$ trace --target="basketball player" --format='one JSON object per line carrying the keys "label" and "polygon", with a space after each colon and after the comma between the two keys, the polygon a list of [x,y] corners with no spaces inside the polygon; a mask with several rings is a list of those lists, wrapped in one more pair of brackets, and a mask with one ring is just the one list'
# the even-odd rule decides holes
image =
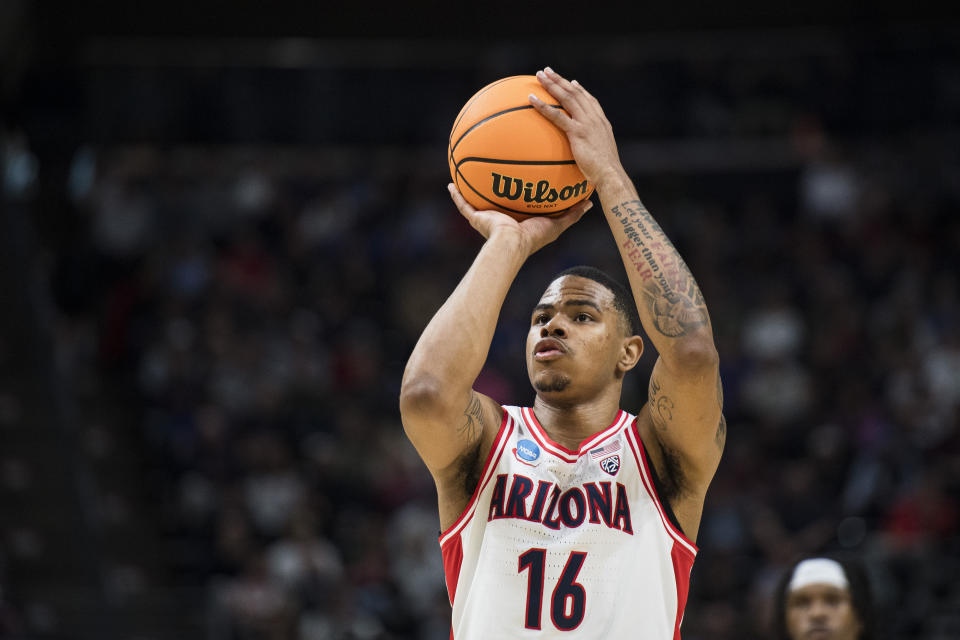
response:
{"label": "basketball player", "polygon": [[776,637],[780,640],[871,640],[875,637],[871,593],[866,573],[860,564],[850,560],[841,561],[826,557],[815,557],[802,560],[786,571],[777,588],[775,617]]}
{"label": "basketball player", "polygon": [[[526,365],[536,396],[532,407],[505,406],[471,389],[486,359],[504,297],[524,261],[578,220],[591,205],[583,202],[557,218],[539,217],[518,222],[503,213],[473,210],[451,183],[449,190],[460,212],[487,240],[464,277],[424,330],[405,368],[400,399],[403,427],[435,479],[442,532],[440,540],[452,613],[452,636],[458,640],[501,638],[678,638],[705,494],[718,464],[726,437],[716,348],[704,299],[684,262],[645,207],[621,165],[612,130],[597,100],[583,88],[547,68],[536,76],[567,113],[531,98],[531,106],[566,133],[580,170],[594,184],[629,276],[630,292],[595,268],[576,268],[555,277],[532,310],[526,345]],[[624,377],[638,362],[644,347],[639,322],[660,354],[648,381],[648,401],[635,416],[619,408]]]}

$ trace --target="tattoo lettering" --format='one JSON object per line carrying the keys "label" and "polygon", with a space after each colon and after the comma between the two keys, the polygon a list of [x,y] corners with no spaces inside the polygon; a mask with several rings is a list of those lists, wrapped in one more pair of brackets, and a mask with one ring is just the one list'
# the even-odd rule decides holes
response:
{"label": "tattoo lettering", "polygon": [[682,337],[695,328],[708,324],[709,320],[704,299],[689,269],[659,225],[639,200],[631,200],[612,207],[611,211],[623,226],[623,230],[628,238],[621,247],[640,279],[646,296],[644,303],[657,330],[665,336],[673,338]]}
{"label": "tattoo lettering", "polygon": [[483,410],[479,395],[475,392],[471,392],[471,398],[464,412],[464,421],[456,430],[467,440],[471,442],[478,439],[482,431],[483,423]]}

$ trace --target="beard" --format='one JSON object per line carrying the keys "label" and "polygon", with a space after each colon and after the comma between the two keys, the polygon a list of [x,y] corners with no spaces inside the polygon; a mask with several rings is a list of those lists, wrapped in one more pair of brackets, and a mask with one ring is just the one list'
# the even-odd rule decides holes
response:
{"label": "beard", "polygon": [[541,393],[560,392],[565,390],[571,384],[571,379],[565,375],[557,373],[551,373],[546,379],[538,378],[533,385],[536,390]]}

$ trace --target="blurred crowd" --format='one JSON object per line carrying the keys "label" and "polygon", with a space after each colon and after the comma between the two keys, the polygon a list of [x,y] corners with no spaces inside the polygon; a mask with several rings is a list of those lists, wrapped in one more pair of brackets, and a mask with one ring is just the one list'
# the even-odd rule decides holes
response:
{"label": "blurred crowd", "polygon": [[[179,541],[168,561],[178,581],[209,587],[209,638],[443,638],[448,633],[449,605],[442,581],[434,487],[399,425],[397,394],[403,364],[422,328],[468,266],[481,241],[448,203],[442,175],[405,170],[331,178],[305,155],[281,164],[267,154],[196,150],[170,153],[141,148],[77,156],[74,171],[95,176],[76,196],[84,232],[61,260],[55,282],[64,311],[59,338],[60,363],[73,377],[105,376],[101,394],[139,406],[138,434],[147,444],[150,477],[166,538]],[[960,241],[957,194],[916,172],[907,177],[849,153],[847,159],[815,160],[773,182],[792,191],[763,190],[727,202],[690,191],[666,194],[648,177],[649,205],[685,256],[709,303],[721,356],[729,435],[725,457],[708,496],[684,629],[686,639],[764,637],[771,590],[782,568],[802,553],[838,549],[862,553],[874,576],[880,602],[898,607],[882,614],[898,638],[939,638],[956,626],[960,476],[960,292],[956,256]],[[552,272],[575,263],[597,264],[624,278],[615,250],[599,216],[587,220],[529,262],[508,299],[480,387],[506,404],[533,401],[520,352],[529,309]],[[634,376],[624,406],[634,412],[641,406],[652,353]]]}
{"label": "blurred crowd", "polygon": [[[429,164],[414,152],[358,147],[340,159],[337,149],[147,145],[81,146],[69,161],[63,225],[48,263],[56,313],[56,355],[64,381],[87,405],[122,406],[131,421],[113,425],[139,444],[165,585],[199,590],[208,640],[448,638],[450,610],[439,553],[436,497],[431,478],[402,432],[396,402],[404,363],[424,326],[465,272],[482,241],[457,214],[446,195],[442,148]],[[803,553],[839,550],[861,555],[870,572],[889,638],[953,639],[960,625],[960,315],[960,161],[955,146],[908,125],[914,117],[948,124],[960,99],[958,65],[930,70],[938,90],[911,91],[911,67],[865,56],[857,61],[812,54],[801,74],[770,71],[782,62],[756,55],[751,64],[648,64],[638,86],[658,87],[650,101],[611,101],[607,113],[634,136],[697,137],[778,136],[789,145],[786,162],[675,171],[633,171],[629,144],[623,151],[642,198],[683,255],[707,299],[719,349],[729,435],[723,460],[707,498],[683,629],[685,640],[768,638],[772,590],[783,569]],[[508,297],[478,389],[509,405],[533,402],[521,351],[530,309],[553,273],[576,264],[593,264],[625,280],[621,262],[600,215],[590,215],[527,263]],[[653,348],[625,385],[624,408],[635,413],[643,405]],[[875,101],[894,76],[906,101]],[[190,104],[167,110],[155,104],[154,118],[192,113]],[[871,136],[884,126],[899,126],[902,138]],[[620,81],[616,67],[597,79],[598,86]],[[423,136],[423,119],[406,132]]]}

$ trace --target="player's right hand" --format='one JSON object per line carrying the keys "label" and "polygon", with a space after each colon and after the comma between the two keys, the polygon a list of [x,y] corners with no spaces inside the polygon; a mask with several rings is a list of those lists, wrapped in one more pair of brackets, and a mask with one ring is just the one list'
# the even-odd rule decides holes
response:
{"label": "player's right hand", "polygon": [[519,241],[527,256],[531,255],[544,246],[554,241],[569,227],[580,219],[594,205],[588,198],[571,207],[561,215],[532,217],[519,221],[504,213],[493,210],[477,210],[465,200],[454,184],[450,183],[447,188],[459,211],[476,230],[487,239],[499,234],[510,234]]}
{"label": "player's right hand", "polygon": [[574,157],[581,172],[601,193],[607,181],[623,180],[624,174],[612,127],[597,99],[575,80],[569,81],[548,67],[535,74],[541,85],[562,104],[563,109],[556,109],[531,94],[530,103],[541,114],[566,134]]}

